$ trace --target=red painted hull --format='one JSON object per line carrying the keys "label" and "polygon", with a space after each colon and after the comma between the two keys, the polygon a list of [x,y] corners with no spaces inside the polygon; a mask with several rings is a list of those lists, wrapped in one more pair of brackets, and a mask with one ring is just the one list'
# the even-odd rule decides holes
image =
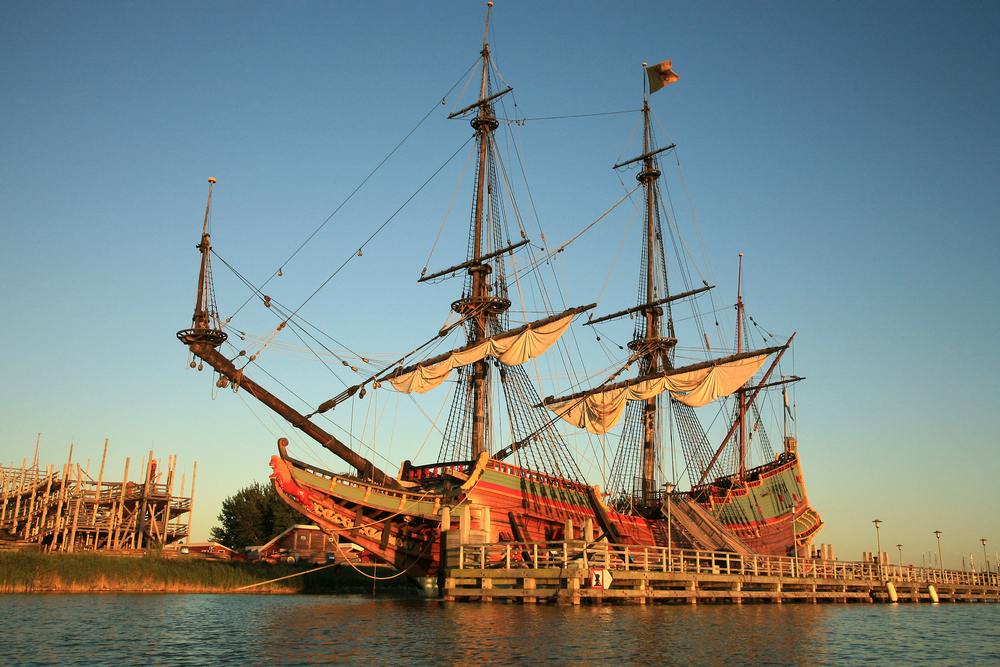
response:
{"label": "red painted hull", "polygon": [[[411,487],[405,492],[390,490],[353,477],[336,475],[274,456],[275,484],[286,500],[331,535],[343,536],[415,578],[437,576],[443,563],[441,530],[461,530],[463,509],[468,508],[467,526],[482,542],[543,542],[585,538],[585,526],[592,526],[592,540],[601,536],[599,512],[614,525],[618,543],[647,547],[682,546],[675,535],[668,540],[667,518],[650,518],[617,512],[601,505],[595,511],[594,490],[577,483],[490,460],[481,461],[479,467],[467,462],[409,468],[400,480]],[[791,555],[797,542],[800,556],[822,525],[817,514],[809,508],[797,458],[793,457],[748,472],[746,484],[739,486],[724,478],[693,491],[690,495],[754,550],[764,555]],[[441,524],[445,515],[449,525]]]}

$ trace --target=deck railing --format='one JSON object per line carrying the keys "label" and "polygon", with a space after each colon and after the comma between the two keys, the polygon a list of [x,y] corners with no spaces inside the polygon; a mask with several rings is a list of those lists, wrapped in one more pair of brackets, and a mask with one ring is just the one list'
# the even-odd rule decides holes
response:
{"label": "deck railing", "polygon": [[918,582],[946,584],[999,586],[998,573],[948,570],[934,568],[885,565],[874,563],[756,555],[742,555],[733,553],[674,549],[663,547],[645,547],[576,541],[559,542],[503,543],[476,545],[461,545],[449,550],[448,566],[455,569],[490,569],[601,568],[613,571],[635,571],[815,578],[825,579]]}

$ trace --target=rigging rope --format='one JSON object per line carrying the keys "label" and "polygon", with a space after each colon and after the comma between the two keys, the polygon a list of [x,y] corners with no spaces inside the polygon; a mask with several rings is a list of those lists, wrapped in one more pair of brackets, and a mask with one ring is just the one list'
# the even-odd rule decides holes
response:
{"label": "rigging rope", "polygon": [[544,117],[515,119],[498,118],[498,120],[515,122],[521,124],[527,121],[556,120],[591,117],[615,115],[636,113],[642,110],[625,110],[621,111],[584,114]]}
{"label": "rigging rope", "polygon": [[333,563],[321,567],[298,573],[277,578],[267,581],[257,583],[233,589],[232,593],[263,585],[315,572],[337,565],[337,563]]}
{"label": "rigging rope", "polygon": [[[262,287],[269,283],[276,275],[280,275],[282,267],[286,266],[312,239],[350,200],[376,173],[432,114],[437,107],[436,100],[431,109],[397,145],[348,196],[319,226],[280,266],[265,282]],[[465,75],[464,73],[448,91],[442,99],[442,104],[447,96],[454,90]],[[249,299],[235,311],[234,315],[240,311],[249,301]],[[477,60],[466,73],[472,70],[478,62]]]}
{"label": "rigging rope", "polygon": [[470,150],[469,156],[457,185],[455,191],[444,216],[441,226],[433,244],[421,276],[426,272],[427,267],[430,263],[445,226],[451,210],[459,193],[470,163],[475,152],[474,150]]}
{"label": "rigging rope", "polygon": [[471,137],[456,150],[421,186],[384,222],[379,226],[359,248],[357,252],[353,252],[321,285],[292,312],[293,317],[314,297],[355,257],[398,215],[400,211],[426,187],[437,175],[474,137]]}

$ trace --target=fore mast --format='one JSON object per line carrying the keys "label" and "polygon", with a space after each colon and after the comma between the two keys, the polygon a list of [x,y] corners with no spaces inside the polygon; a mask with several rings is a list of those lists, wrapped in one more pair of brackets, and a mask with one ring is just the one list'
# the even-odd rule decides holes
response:
{"label": "fore mast", "polygon": [[[254,356],[246,357],[242,350],[231,361],[217,349],[229,339],[222,329],[229,321],[222,322],[215,301],[210,262],[211,248],[208,226],[212,187],[217,182],[215,178],[209,178],[210,187],[202,236],[197,248],[201,254],[197,298],[191,328],[177,332],[177,337],[192,353],[191,368],[203,366],[192,359],[199,358],[219,374],[218,387],[223,388],[231,385],[234,390],[243,389],[295,427],[352,466],[362,478],[397,489],[398,482],[335,437],[328,433],[303,415],[250,378],[245,370],[254,362]],[[281,331],[291,321],[285,320],[278,324],[277,331]],[[283,455],[287,440],[283,438],[278,441]],[[235,366],[238,361],[243,364],[239,367]]]}

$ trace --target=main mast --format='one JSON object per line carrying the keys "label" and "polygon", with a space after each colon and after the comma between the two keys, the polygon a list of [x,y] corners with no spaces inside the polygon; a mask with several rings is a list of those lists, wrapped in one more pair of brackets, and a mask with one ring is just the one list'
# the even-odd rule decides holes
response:
{"label": "main mast", "polygon": [[[658,260],[662,265],[662,243],[657,222],[658,207],[656,182],[660,175],[655,158],[660,151],[653,150],[650,117],[651,111],[648,101],[644,99],[643,111],[644,125],[644,138],[642,159],[643,169],[636,177],[643,187],[645,208],[644,214],[645,220],[644,231],[645,241],[643,270],[640,276],[640,306],[644,306],[644,327],[637,326],[634,339],[629,345],[630,350],[638,356],[642,375],[650,375],[670,369],[672,364],[669,354],[676,343],[668,304],[666,314],[669,336],[663,337],[664,304],[656,302],[662,297],[669,297],[665,274],[663,278],[663,295],[657,293],[656,272]],[[655,396],[645,400],[642,412],[642,473],[641,488],[643,503],[652,502],[657,494],[655,478],[657,439],[657,418],[659,397]]]}
{"label": "main mast", "polygon": [[[482,69],[478,115],[470,122],[477,135],[478,157],[477,180],[474,206],[471,254],[468,271],[472,278],[471,294],[453,304],[453,310],[461,316],[469,317],[471,321],[469,343],[473,344],[488,337],[487,319],[505,312],[511,306],[508,299],[489,296],[489,278],[492,271],[491,265],[484,261],[484,243],[489,221],[485,220],[487,188],[490,165],[490,147],[494,132],[499,126],[491,103],[495,96],[489,95],[489,77],[490,53],[487,41],[490,9],[488,11],[482,55]],[[473,419],[471,438],[471,453],[474,460],[487,449],[487,422],[489,410],[487,389],[489,368],[486,358],[473,363],[471,382]],[[492,1],[487,5],[492,8]]]}

